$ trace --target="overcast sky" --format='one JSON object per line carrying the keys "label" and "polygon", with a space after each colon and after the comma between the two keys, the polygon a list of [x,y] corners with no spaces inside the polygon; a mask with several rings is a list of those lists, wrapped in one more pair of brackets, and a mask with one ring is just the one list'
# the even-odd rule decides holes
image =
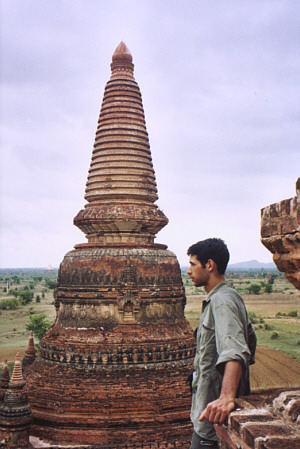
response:
{"label": "overcast sky", "polygon": [[295,184],[300,172],[299,142],[300,50],[300,0],[8,0],[1,0],[1,267],[33,267],[58,266],[64,256],[75,244],[86,242],[84,234],[73,225],[73,218],[85,204],[84,192],[104,86],[110,77],[111,56],[122,39],[133,55],[135,78],[141,89],[159,195],[158,205],[169,218],[169,223],[158,235],[156,242],[166,244],[177,256],[182,265],[187,265],[186,249],[190,244],[208,237],[221,237],[228,243],[232,263],[254,259],[269,263],[273,257],[260,243],[260,208],[295,195]]}

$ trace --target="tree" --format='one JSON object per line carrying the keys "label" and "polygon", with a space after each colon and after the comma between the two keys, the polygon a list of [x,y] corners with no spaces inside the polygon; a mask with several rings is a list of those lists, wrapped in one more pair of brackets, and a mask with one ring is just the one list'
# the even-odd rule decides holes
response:
{"label": "tree", "polygon": [[248,287],[248,291],[251,295],[251,293],[258,295],[261,289],[261,285],[257,284],[252,284]]}
{"label": "tree", "polygon": [[57,284],[56,280],[53,280],[48,277],[45,277],[45,282],[46,286],[50,289],[54,289],[56,288]]}
{"label": "tree", "polygon": [[32,291],[25,290],[27,291],[22,291],[18,292],[18,297],[20,297],[20,301],[22,305],[25,305],[31,302],[33,298],[34,294]]}
{"label": "tree", "polygon": [[273,285],[271,283],[267,283],[265,286],[265,290],[264,288],[265,293],[272,293],[273,289]]}
{"label": "tree", "polygon": [[29,316],[30,320],[30,323],[26,325],[26,329],[30,331],[31,330],[32,330],[36,338],[37,337],[40,342],[47,331],[48,331],[51,325],[49,321],[47,319],[46,314],[42,313],[43,314],[35,315],[31,315]]}
{"label": "tree", "polygon": [[270,277],[269,282],[270,284],[274,284],[275,279],[279,276],[275,274],[272,274]]}

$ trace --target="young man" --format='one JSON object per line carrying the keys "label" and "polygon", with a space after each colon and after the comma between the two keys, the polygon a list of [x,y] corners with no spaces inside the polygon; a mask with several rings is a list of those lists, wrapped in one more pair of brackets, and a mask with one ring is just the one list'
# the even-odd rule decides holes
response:
{"label": "young man", "polygon": [[189,266],[187,273],[196,287],[203,286],[208,294],[204,302],[197,332],[197,348],[194,363],[195,370],[193,374],[192,387],[193,392],[191,414],[194,430],[190,449],[217,449],[218,445],[214,424],[222,424],[227,416],[235,408],[235,396],[249,394],[249,365],[251,354],[248,345],[248,333],[250,324],[243,301],[239,294],[225,282],[225,272],[229,258],[229,253],[226,245],[221,239],[211,238],[192,245],[187,252],[190,257]]}

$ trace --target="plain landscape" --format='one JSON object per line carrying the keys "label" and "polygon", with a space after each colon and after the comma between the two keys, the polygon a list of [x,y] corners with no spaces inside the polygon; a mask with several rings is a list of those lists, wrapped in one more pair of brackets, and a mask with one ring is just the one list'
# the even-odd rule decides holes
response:
{"label": "plain landscape", "polygon": [[[258,342],[256,357],[256,364],[251,367],[251,389],[262,389],[272,387],[288,387],[299,386],[300,372],[300,303],[299,292],[288,282],[283,274],[273,270],[269,271],[263,270],[235,271],[228,272],[226,278],[243,297],[250,318],[256,331]],[[0,336],[0,363],[7,357],[11,370],[16,352],[25,353],[28,343],[29,329],[33,329],[36,345],[55,318],[54,298],[53,294],[56,286],[57,270],[37,269],[1,269],[0,274],[0,319],[1,323]],[[186,317],[192,327],[196,329],[205,293],[204,288],[195,288],[186,274],[182,269],[182,278],[186,293],[187,301],[185,312]]]}

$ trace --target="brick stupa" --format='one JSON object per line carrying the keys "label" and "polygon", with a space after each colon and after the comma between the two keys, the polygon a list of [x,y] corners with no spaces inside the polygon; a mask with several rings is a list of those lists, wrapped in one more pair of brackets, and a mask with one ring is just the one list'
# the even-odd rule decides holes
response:
{"label": "brick stupa", "polygon": [[[13,371],[11,379],[7,385],[5,380],[5,390],[0,409],[0,447],[7,449],[33,449],[29,441],[30,426],[32,421],[32,411],[28,402],[28,398],[24,379],[22,373],[22,367],[19,353],[17,353]],[[6,364],[5,362],[4,369],[5,373],[4,376],[7,381],[8,370]]]}
{"label": "brick stupa", "polygon": [[195,351],[193,333],[184,317],[185,296],[180,269],[176,256],[163,245],[154,243],[155,234],[169,221],[155,203],[158,197],[140,90],[134,78],[132,57],[125,44],[121,43],[113,54],[111,78],[105,89],[86,188],[87,203],[74,219],[74,223],[87,235],[88,243],[76,245],[74,250],[66,254],[60,266],[55,304],[57,312],[56,320],[41,342],[41,354],[26,371],[30,401],[34,415],[31,433],[55,446],[67,442],[71,448],[83,443],[85,447],[114,448],[187,448],[192,432],[189,416],[191,398],[186,378],[192,366]]}

